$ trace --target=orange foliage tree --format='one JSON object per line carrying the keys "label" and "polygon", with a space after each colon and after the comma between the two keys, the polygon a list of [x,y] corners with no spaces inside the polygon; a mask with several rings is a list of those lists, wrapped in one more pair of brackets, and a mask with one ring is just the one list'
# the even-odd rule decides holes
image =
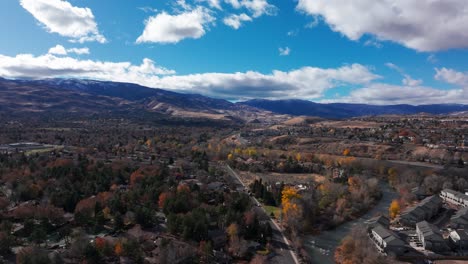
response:
{"label": "orange foliage tree", "polygon": [[171,193],[169,192],[164,192],[159,195],[158,204],[159,208],[161,208],[161,210],[164,206],[165,201],[169,198],[171,197]]}
{"label": "orange foliage tree", "polygon": [[344,156],[349,156],[350,154],[350,148],[349,150],[348,148],[344,150],[343,153]]}
{"label": "orange foliage tree", "polygon": [[389,214],[392,219],[394,219],[400,212],[400,204],[398,200],[393,200],[390,206],[389,210]]}
{"label": "orange foliage tree", "polygon": [[114,248],[114,252],[117,256],[121,256],[123,253],[123,248],[122,241],[121,243],[120,241],[116,243]]}

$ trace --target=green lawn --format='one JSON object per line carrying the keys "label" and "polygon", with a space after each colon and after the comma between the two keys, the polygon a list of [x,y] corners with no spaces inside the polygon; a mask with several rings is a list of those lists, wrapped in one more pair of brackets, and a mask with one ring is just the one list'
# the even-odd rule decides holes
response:
{"label": "green lawn", "polygon": [[269,216],[272,212],[274,214],[276,218],[279,218],[280,216],[280,209],[279,207],[271,206],[264,206],[265,209]]}

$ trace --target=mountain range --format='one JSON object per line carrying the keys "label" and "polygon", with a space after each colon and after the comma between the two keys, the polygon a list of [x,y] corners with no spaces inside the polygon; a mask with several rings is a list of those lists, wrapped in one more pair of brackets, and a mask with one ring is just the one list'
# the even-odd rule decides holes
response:
{"label": "mountain range", "polygon": [[51,113],[55,112],[72,113],[98,113],[118,111],[152,112],[174,117],[189,118],[202,118],[222,120],[231,120],[248,122],[275,118],[285,118],[281,115],[301,115],[335,119],[374,115],[382,115],[395,114],[399,115],[420,113],[437,114],[461,113],[468,110],[468,105],[444,104],[432,104],[416,106],[410,105],[376,105],[340,103],[326,104],[317,103],[305,100],[270,100],[258,99],[235,103],[220,99],[216,99],[196,94],[188,94],[178,93],[161,89],[156,89],[128,83],[74,79],[14,80],[0,78],[0,112],[7,113],[15,113],[42,112]]}

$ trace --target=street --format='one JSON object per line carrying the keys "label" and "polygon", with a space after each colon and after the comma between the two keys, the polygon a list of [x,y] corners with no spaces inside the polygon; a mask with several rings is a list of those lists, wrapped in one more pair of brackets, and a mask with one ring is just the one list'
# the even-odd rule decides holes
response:
{"label": "street", "polygon": [[[250,196],[254,205],[261,205],[259,206],[255,206],[255,211],[261,220],[269,221],[273,231],[272,239],[271,243],[275,251],[276,255],[270,259],[270,263],[288,263],[299,264],[300,262],[286,237],[283,233],[280,227],[268,214],[255,197]],[[242,181],[238,175],[230,166],[226,164],[225,167],[228,173],[240,184],[245,188],[243,189],[249,188]]]}

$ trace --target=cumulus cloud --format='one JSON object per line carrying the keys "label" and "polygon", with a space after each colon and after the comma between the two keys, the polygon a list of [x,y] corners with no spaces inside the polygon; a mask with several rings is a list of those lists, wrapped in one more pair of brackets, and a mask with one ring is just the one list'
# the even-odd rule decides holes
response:
{"label": "cumulus cloud", "polygon": [[359,103],[383,105],[406,104],[418,105],[431,104],[436,104],[457,103],[468,104],[468,93],[462,89],[456,89],[444,90],[421,86],[402,86],[379,83],[373,83],[368,86],[353,91],[347,96],[330,100],[323,100],[323,102],[338,102]]}
{"label": "cumulus cloud", "polygon": [[67,52],[65,48],[61,45],[57,45],[49,49],[48,53],[50,54],[61,55],[67,55]]}
{"label": "cumulus cloud", "polygon": [[145,21],[145,28],[141,36],[139,36],[136,42],[139,43],[151,42],[162,43],[176,43],[184,39],[189,38],[196,39],[200,38],[205,34],[209,24],[215,21],[215,17],[212,16],[209,9],[202,7],[198,7],[192,10],[188,10],[176,15],[171,15],[165,12],[160,13],[150,18]]}
{"label": "cumulus cloud", "polygon": [[[434,78],[440,81],[457,86],[455,88],[441,89],[437,89],[432,87],[422,86],[422,82],[417,81],[412,83],[409,79],[407,82],[403,81],[403,85],[393,85],[382,83],[371,83],[353,91],[348,95],[342,97],[321,101],[326,102],[339,102],[360,103],[385,105],[392,104],[410,104],[414,105],[455,103],[460,104],[468,104],[468,74],[451,69],[445,68],[437,69]],[[401,72],[401,68],[391,63],[386,63],[387,66]]]}
{"label": "cumulus cloud", "polygon": [[74,53],[78,55],[90,54],[89,49],[90,48],[74,48],[66,49],[61,45],[57,45],[49,49],[48,54],[61,55],[66,55],[70,53]]}
{"label": "cumulus cloud", "polygon": [[464,87],[468,90],[468,73],[464,73],[451,69],[445,68],[445,67],[440,69],[436,68],[436,72],[435,79],[441,81],[448,82],[446,83],[458,85]]}
{"label": "cumulus cloud", "polygon": [[289,55],[291,51],[289,47],[285,47],[285,48],[280,47],[279,50],[279,55],[282,56],[287,56]]}
{"label": "cumulus cloud", "polygon": [[175,71],[158,66],[151,59],[144,59],[140,65],[134,65],[129,62],[108,62],[79,59],[48,54],[36,57],[30,54],[21,54],[14,57],[0,55],[0,76],[8,78],[47,78],[62,77],[85,78],[136,83],[150,87],[167,89],[180,92],[191,93],[198,93],[210,96],[235,100],[258,98],[273,98],[277,99],[292,98],[320,98],[326,90],[348,85],[363,85],[380,78],[366,67],[359,64],[346,65],[338,68],[325,69],[313,67],[305,67],[290,71],[276,71],[266,74],[254,71],[230,73],[207,73],[184,75],[175,75]]}
{"label": "cumulus cloud", "polygon": [[99,33],[98,27],[91,9],[72,6],[69,2],[60,0],[20,0],[20,5],[35,17],[49,32],[56,33],[62,36],[67,37],[73,42],[79,42],[96,41],[104,44],[106,41],[105,37]]}
{"label": "cumulus cloud", "polygon": [[180,76],[167,76],[160,78],[156,87],[161,87],[183,92],[200,93],[210,96],[236,100],[241,100],[257,98],[283,99],[288,98],[320,98],[326,90],[345,85],[365,84],[381,77],[371,72],[367,67],[359,64],[353,64],[333,69],[325,69],[313,67],[304,67],[296,70],[288,71],[274,71],[269,74],[265,74],[254,71],[230,73],[211,73],[195,74]]}
{"label": "cumulus cloud", "polygon": [[339,32],[352,40],[359,40],[364,34],[371,34],[379,40],[386,40],[399,43],[409,48],[419,51],[435,51],[468,47],[468,31],[464,28],[468,21],[468,2],[464,0],[422,0],[418,1],[400,0],[387,0],[383,1],[367,0],[298,0],[297,10],[313,16],[320,16],[330,26],[333,31]]}
{"label": "cumulus cloud", "polygon": [[236,9],[245,8],[251,13],[253,17],[257,18],[263,15],[276,15],[277,11],[277,7],[271,4],[266,0],[225,0],[225,2],[229,4],[234,8]]}
{"label": "cumulus cloud", "polygon": [[8,78],[46,78],[63,77],[90,78],[102,80],[126,81],[138,83],[138,80],[149,78],[159,75],[171,74],[175,74],[175,71],[154,65],[156,64],[150,59],[144,59],[140,65],[134,65],[129,62],[107,62],[87,60],[82,60],[70,57],[56,56],[52,54],[48,54],[39,56],[34,56],[30,54],[20,54],[15,57],[0,55],[0,76]]}
{"label": "cumulus cloud", "polygon": [[245,14],[245,13],[241,13],[243,14],[237,15],[233,14],[228,16],[223,20],[224,24],[233,28],[237,30],[238,29],[240,28],[243,22],[248,21],[252,21],[252,18]]}

